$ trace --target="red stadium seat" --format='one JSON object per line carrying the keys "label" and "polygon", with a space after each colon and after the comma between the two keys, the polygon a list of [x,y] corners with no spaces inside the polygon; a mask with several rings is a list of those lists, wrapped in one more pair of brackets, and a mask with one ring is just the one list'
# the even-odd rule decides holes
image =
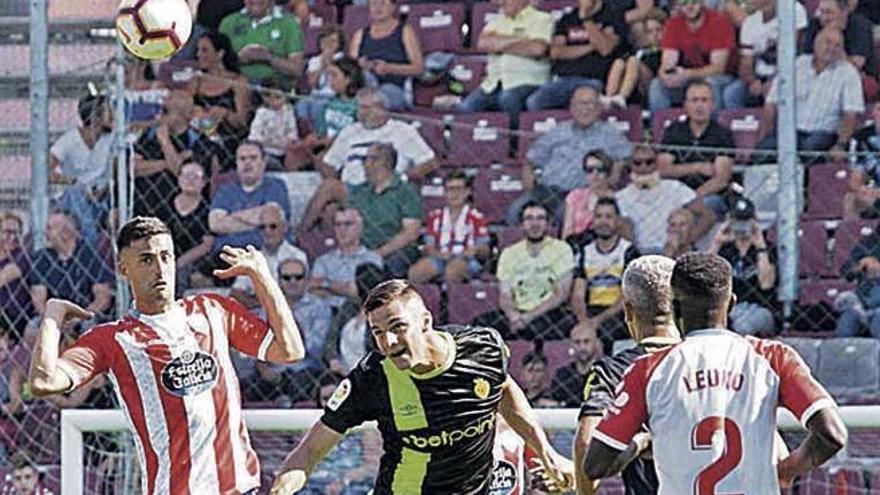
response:
{"label": "red stadium seat", "polygon": [[725,109],[720,112],[718,120],[720,124],[728,128],[732,131],[737,148],[736,161],[742,163],[746,163],[751,150],[755,149],[757,142],[757,132],[762,112],[761,108],[744,108],[742,109]]}
{"label": "red stadium seat", "polygon": [[666,128],[674,122],[678,120],[682,121],[687,117],[683,108],[671,108],[664,110],[659,110],[653,113],[652,120],[652,128],[653,142],[656,144],[661,144]]}
{"label": "red stadium seat", "polygon": [[816,372],[816,378],[821,383],[840,401],[846,402],[864,397],[876,398],[880,389],[880,341],[870,338],[834,338],[824,340],[819,349],[818,368]]}
{"label": "red stadium seat", "polygon": [[479,36],[486,24],[493,18],[499,15],[497,5],[493,2],[485,1],[487,2],[478,2],[473,4],[470,28],[471,46],[474,50],[476,48]]}
{"label": "red stadium seat", "polygon": [[520,226],[504,226],[497,229],[496,233],[497,239],[497,249],[500,251],[522,240],[525,236]]}
{"label": "red stadium seat", "polygon": [[834,301],[841,292],[853,290],[855,286],[854,284],[841,279],[827,279],[815,281],[805,280],[800,281],[799,300],[802,305],[812,305],[824,303],[832,307],[834,306]]}
{"label": "red stadium seat", "polygon": [[488,165],[506,160],[509,155],[509,119],[506,113],[500,112],[482,112],[476,113],[454,115],[452,122],[450,150],[448,156],[447,163],[456,166],[473,166]]}
{"label": "red stadium seat", "polygon": [[857,220],[855,221],[841,221],[838,225],[834,237],[834,243],[833,262],[835,276],[843,276],[841,272],[843,265],[850,257],[853,248],[863,239],[871,235],[876,230],[878,223],[876,220]]}
{"label": "red stadium seat", "polygon": [[498,288],[497,284],[455,283],[450,283],[447,288],[449,313],[448,317],[449,323],[458,324],[469,324],[475,317],[498,307]]}
{"label": "red stadium seat", "polygon": [[640,106],[636,105],[631,105],[624,109],[616,109],[606,110],[602,116],[605,120],[615,125],[620,131],[626,135],[631,142],[637,143],[642,141],[643,135],[642,110]]}
{"label": "red stadium seat", "polygon": [[336,7],[319,1],[311,10],[309,19],[305,27],[305,49],[304,53],[307,57],[319,53],[320,49],[318,45],[318,34],[326,25],[335,23],[336,17]]}
{"label": "red stadium seat", "polygon": [[336,242],[332,235],[318,230],[314,230],[310,232],[299,236],[295,239],[295,245],[303,250],[307,253],[309,260],[313,263],[320,256],[332,250],[336,247]]}
{"label": "red stadium seat", "polygon": [[496,223],[504,218],[505,213],[510,203],[523,194],[522,177],[521,167],[517,165],[494,164],[491,166],[480,169],[474,181],[474,199],[475,205],[486,217],[489,223]]}
{"label": "red stadium seat", "polygon": [[520,339],[508,340],[506,343],[510,351],[509,368],[509,372],[518,383],[522,383],[521,373],[522,367],[522,361],[525,355],[532,351],[534,347],[532,342]]}
{"label": "red stadium seat", "polygon": [[405,115],[404,119],[417,129],[419,133],[428,145],[432,148],[439,158],[444,156],[446,152],[444,140],[444,122],[445,114],[427,109],[417,109],[412,112]]}
{"label": "red stadium seat", "polygon": [[[459,97],[463,98],[477,87],[483,79],[487,60],[486,55],[462,55],[458,54],[455,58],[447,73],[462,84],[462,93]],[[451,94],[448,85],[442,81],[429,85],[424,85],[416,81],[414,88],[414,101],[416,106],[433,107],[435,98]]]}
{"label": "red stadium seat", "polygon": [[195,74],[196,68],[196,61],[178,61],[174,60],[161,64],[158,69],[157,78],[161,81],[170,89],[185,89]]}
{"label": "red stadium seat", "polygon": [[417,284],[416,289],[424,301],[426,307],[432,314],[437,324],[444,324],[441,320],[441,291],[439,286],[435,284]]}
{"label": "red stadium seat", "polygon": [[435,209],[442,208],[445,204],[444,188],[443,184],[445,177],[451,170],[447,168],[440,168],[425,179],[420,186],[420,194],[422,201],[423,214],[425,219],[429,212]]}
{"label": "red stadium seat", "polygon": [[357,5],[349,4],[344,7],[343,16],[343,29],[345,34],[346,40],[350,40],[356,31],[369,25],[369,10],[367,5]]}
{"label": "red stadium seat", "polygon": [[408,23],[414,27],[420,41],[423,52],[428,53],[436,51],[458,52],[462,50],[462,27],[465,17],[465,7],[463,3],[422,3],[404,5],[400,7],[401,12],[408,9]]}
{"label": "red stadium seat", "polygon": [[829,254],[827,250],[828,244],[828,233],[825,221],[813,221],[805,220],[800,223],[798,234],[800,250],[799,255],[799,269],[801,277],[817,276],[822,277],[833,277],[837,276],[830,266]]}
{"label": "red stadium seat", "polygon": [[806,216],[810,218],[841,218],[843,214],[844,198],[849,182],[849,170],[844,164],[821,164],[808,167],[807,206]]}
{"label": "red stadium seat", "polygon": [[520,121],[519,126],[523,134],[520,135],[518,143],[518,155],[522,160],[526,155],[527,151],[531,144],[538,139],[540,135],[546,132],[565,120],[571,120],[571,115],[568,109],[556,110],[530,111],[521,113],[519,117]]}

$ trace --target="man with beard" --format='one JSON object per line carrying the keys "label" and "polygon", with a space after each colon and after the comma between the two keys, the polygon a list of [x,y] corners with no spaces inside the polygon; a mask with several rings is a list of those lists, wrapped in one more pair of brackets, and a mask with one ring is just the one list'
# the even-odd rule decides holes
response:
{"label": "man with beard", "polygon": [[527,238],[504,249],[498,261],[497,276],[500,282],[499,308],[480,315],[475,320],[474,325],[496,328],[506,339],[566,339],[575,321],[574,314],[565,306],[571,287],[574,256],[567,242],[546,235],[549,225],[548,213],[545,207],[534,201],[529,201],[521,211],[520,221]]}
{"label": "man with beard", "polygon": [[229,352],[230,347],[263,360],[287,363],[304,358],[303,342],[289,305],[262,255],[250,245],[247,249],[225,247],[220,257],[230,266],[214,273],[219,278],[249,275],[267,316],[268,324],[232,299],[207,293],[175,301],[175,257],[171,233],[162,221],[149,217],[135,217],[120,229],[116,242],[119,254],[118,273],[129,282],[135,303],[123,319],[91,328],[62,353],[58,351],[61,332],[70,320],[93,318],[93,314],[75,303],[60,299],[48,300],[31,362],[30,389],[37,398],[68,393],[88,383],[99,374],[109,373],[136,441],[142,475],[141,494],[211,493],[225,495],[257,493],[260,482],[259,463],[242,418],[239,385]]}
{"label": "man with beard", "polygon": [[611,354],[614,340],[628,338],[624,324],[622,311],[623,307],[621,285],[623,274],[628,262],[639,256],[637,249],[619,234],[620,220],[620,211],[615,200],[609,197],[601,197],[595,205],[592,228],[597,238],[582,248],[579,254],[577,274],[571,294],[571,305],[578,318],[578,328],[582,329],[593,339],[598,337],[601,341],[606,354]]}

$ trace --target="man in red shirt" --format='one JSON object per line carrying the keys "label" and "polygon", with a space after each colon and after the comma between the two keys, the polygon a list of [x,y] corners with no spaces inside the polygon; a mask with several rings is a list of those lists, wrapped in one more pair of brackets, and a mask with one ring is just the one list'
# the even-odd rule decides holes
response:
{"label": "man in red shirt", "polygon": [[736,35],[734,26],[725,14],[705,7],[704,0],[677,0],[676,7],[678,13],[666,22],[661,41],[662,55],[658,75],[651,83],[649,93],[649,105],[652,112],[682,104],[684,97],[684,90],[688,81],[699,78],[707,80],[713,88],[714,101],[719,103],[719,110],[723,99],[723,89],[734,80],[732,75],[735,64]]}

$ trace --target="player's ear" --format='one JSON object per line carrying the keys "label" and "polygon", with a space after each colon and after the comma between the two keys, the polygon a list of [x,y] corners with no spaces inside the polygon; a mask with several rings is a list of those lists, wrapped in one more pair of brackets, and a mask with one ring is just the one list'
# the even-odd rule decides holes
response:
{"label": "player's ear", "polygon": [[732,292],[731,291],[731,296],[728,303],[729,304],[727,310],[728,316],[736,304],[737,303],[737,299],[736,295]]}
{"label": "player's ear", "polygon": [[627,327],[629,333],[634,340],[638,340],[636,335],[637,329],[637,323],[635,313],[632,308],[628,301],[624,301],[623,304],[624,321]]}
{"label": "player's ear", "polygon": [[117,263],[117,270],[118,274],[122,276],[123,278],[127,279],[127,268],[122,258],[121,254],[121,252],[118,260]]}
{"label": "player's ear", "polygon": [[674,299],[672,301],[674,319],[675,323],[678,328],[680,333],[684,336],[684,323],[680,303],[678,300]]}

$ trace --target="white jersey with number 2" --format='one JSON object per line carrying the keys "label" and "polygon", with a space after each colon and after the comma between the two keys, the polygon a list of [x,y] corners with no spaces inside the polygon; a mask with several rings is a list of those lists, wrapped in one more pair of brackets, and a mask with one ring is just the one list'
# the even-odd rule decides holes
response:
{"label": "white jersey with number 2", "polygon": [[804,425],[819,409],[836,406],[824,388],[812,377],[808,368],[793,349],[779,342],[741,336],[727,330],[709,329],[690,332],[681,344],[640,358],[628,369],[616,392],[616,397],[594,434],[594,438],[618,450],[624,450],[644,422],[651,430],[653,454],[658,475],[660,495],[779,495],[779,489],[773,453],[777,406],[788,408]]}

